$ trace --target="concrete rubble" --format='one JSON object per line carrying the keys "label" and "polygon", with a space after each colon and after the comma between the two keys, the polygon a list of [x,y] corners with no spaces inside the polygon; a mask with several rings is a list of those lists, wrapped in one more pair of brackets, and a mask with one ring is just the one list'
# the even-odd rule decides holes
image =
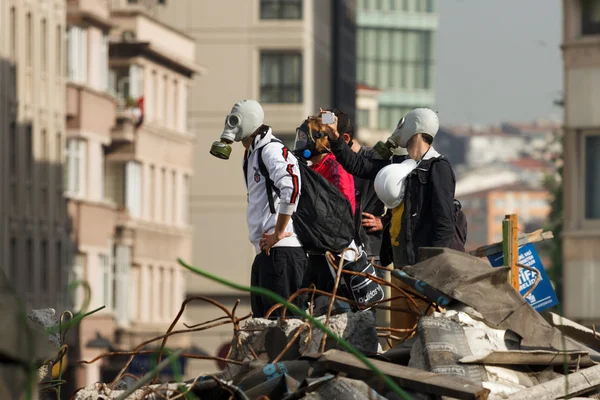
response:
{"label": "concrete rubble", "polygon": [[[412,335],[397,341],[393,347],[383,352],[379,343],[378,330],[371,310],[332,315],[328,323],[329,328],[355,346],[381,371],[403,389],[407,397],[400,397],[368,367],[333,339],[328,337],[323,352],[321,348],[323,332],[306,320],[291,317],[275,319],[232,318],[234,329],[231,352],[227,357],[228,366],[218,374],[203,374],[190,381],[151,384],[151,379],[139,381],[139,388],[128,386],[121,381],[111,387],[109,383],[95,383],[74,393],[72,399],[79,400],[116,399],[127,395],[127,399],[157,399],[182,398],[184,392],[202,399],[400,399],[506,399],[510,400],[576,398],[600,398],[600,338],[595,332],[550,312],[545,320],[507,282],[507,268],[493,268],[478,258],[446,249],[423,249],[422,262],[404,269],[405,283],[413,285],[415,295],[428,293],[431,304],[444,297],[445,306],[432,313],[420,317]],[[51,318],[52,312],[38,312]],[[324,323],[327,317],[323,316],[319,320]]]}

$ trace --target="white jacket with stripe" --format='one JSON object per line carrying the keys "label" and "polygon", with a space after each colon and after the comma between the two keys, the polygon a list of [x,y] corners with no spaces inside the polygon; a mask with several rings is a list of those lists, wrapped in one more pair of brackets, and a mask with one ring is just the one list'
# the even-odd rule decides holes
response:
{"label": "white jacket with stripe", "polygon": [[[249,233],[249,239],[254,246],[257,254],[261,252],[259,243],[264,232],[273,234],[279,213],[291,215],[296,211],[301,192],[301,178],[297,159],[281,142],[270,142],[275,138],[270,127],[265,135],[257,135],[244,157],[246,176],[246,183],[248,195],[247,222]],[[275,188],[279,190],[279,197],[273,190],[273,197],[276,213],[272,214],[269,207],[265,178],[260,172],[257,149],[267,146],[262,150],[262,159]],[[293,235],[282,239],[274,247],[302,247],[295,233],[291,218],[285,230]]]}

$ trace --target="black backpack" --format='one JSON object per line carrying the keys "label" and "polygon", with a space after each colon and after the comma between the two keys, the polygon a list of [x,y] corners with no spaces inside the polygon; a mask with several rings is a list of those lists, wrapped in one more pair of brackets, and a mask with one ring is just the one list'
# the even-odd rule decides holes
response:
{"label": "black backpack", "polygon": [[[355,232],[354,218],[351,205],[335,186],[322,176],[311,168],[302,160],[298,158],[298,162],[301,178],[301,194],[296,211],[292,216],[295,231],[306,252],[316,254],[323,254],[327,251],[337,254],[341,253],[354,240]],[[258,149],[258,159],[260,172],[265,178],[269,207],[272,214],[276,212],[274,205],[273,192],[278,195],[278,191],[269,176],[268,171],[262,159],[264,146]],[[282,142],[274,138],[271,142]]]}
{"label": "black backpack", "polygon": [[[458,199],[454,199],[455,214],[454,227],[454,232],[450,247],[452,249],[464,252],[467,238],[467,220],[466,216],[462,210],[462,205]],[[440,160],[445,158],[443,155],[433,160]]]}

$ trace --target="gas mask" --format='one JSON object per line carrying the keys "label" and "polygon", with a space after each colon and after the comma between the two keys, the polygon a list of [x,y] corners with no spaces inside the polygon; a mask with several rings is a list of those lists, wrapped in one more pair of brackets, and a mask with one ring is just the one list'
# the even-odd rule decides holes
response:
{"label": "gas mask", "polygon": [[223,131],[219,141],[213,143],[210,150],[210,154],[221,159],[229,159],[231,152],[231,145],[234,141],[239,142],[253,134],[259,127],[263,125],[264,119],[264,112],[262,106],[257,102],[253,100],[244,100],[235,104],[230,113],[226,118]]}
{"label": "gas mask", "polygon": [[426,108],[418,108],[409,112],[405,117],[400,119],[396,128],[392,134],[385,143],[380,141],[374,146],[374,150],[384,159],[388,159],[392,157],[394,150],[398,148],[407,148],[408,141],[414,136],[420,133],[430,134],[434,138],[439,129],[439,120],[437,114],[433,110]]}
{"label": "gas mask", "polygon": [[325,151],[318,151],[316,148],[316,141],[327,134],[324,132],[315,132],[310,129],[307,119],[301,126],[297,128],[296,133],[296,137],[293,152],[296,156],[301,157],[308,160],[315,155],[323,153]]}

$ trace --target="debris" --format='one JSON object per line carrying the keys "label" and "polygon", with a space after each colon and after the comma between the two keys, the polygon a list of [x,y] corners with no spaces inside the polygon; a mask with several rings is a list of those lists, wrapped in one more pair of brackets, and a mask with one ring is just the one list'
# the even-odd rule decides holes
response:
{"label": "debris", "polygon": [[[183,398],[189,393],[203,399],[317,399],[321,400],[356,399],[404,399],[429,400],[435,398],[506,400],[549,399],[586,395],[600,398],[600,356],[597,336],[594,331],[552,314],[550,324],[507,282],[507,268],[492,268],[488,263],[470,255],[446,249],[421,249],[422,262],[393,273],[418,293],[401,292],[409,303],[415,299],[430,304],[429,313],[420,313],[415,328],[403,330],[376,326],[371,308],[388,307],[381,304],[390,302],[393,298],[357,307],[363,311],[349,312],[315,318],[301,310],[300,317],[265,319],[235,316],[236,304],[231,309],[209,298],[199,296],[187,299],[166,334],[142,343],[133,350],[104,354],[86,363],[116,354],[134,355],[162,351],[169,336],[209,329],[218,325],[232,324],[233,333],[230,353],[218,359],[227,365],[219,374],[201,374],[190,381],[165,383],[158,381],[157,371],[151,371],[129,388],[118,387],[126,367],[112,384],[98,383],[78,391],[72,398],[76,400],[115,399],[128,395],[127,399],[153,400]],[[201,300],[223,310],[223,317],[189,326],[184,330],[173,330],[186,305],[191,300]],[[286,300],[279,300],[279,308],[297,296],[312,292],[329,299],[331,294],[305,287]],[[380,351],[378,337],[384,335],[390,342],[390,350]],[[162,339],[159,351],[143,348]],[[398,312],[416,315],[415,309],[394,309]],[[198,356],[182,353],[184,357],[216,359],[207,355]],[[321,345],[324,336],[322,329],[329,329],[323,352]]]}
{"label": "debris", "polygon": [[[487,399],[489,391],[480,384],[460,377],[451,377],[407,367],[400,366],[382,361],[374,360],[373,363],[385,373],[403,387],[423,393],[446,396],[451,396],[458,399]],[[343,372],[349,376],[358,379],[368,379],[374,376],[373,372],[366,367],[350,354],[337,350],[330,350],[319,356],[315,356],[319,364],[328,369],[339,372]]]}
{"label": "debris", "polygon": [[565,396],[576,396],[588,393],[600,388],[600,366],[596,366],[571,374],[565,377],[558,378],[553,380],[526,390],[516,393],[508,398],[508,400],[534,400],[545,399],[550,400],[562,398]]}

